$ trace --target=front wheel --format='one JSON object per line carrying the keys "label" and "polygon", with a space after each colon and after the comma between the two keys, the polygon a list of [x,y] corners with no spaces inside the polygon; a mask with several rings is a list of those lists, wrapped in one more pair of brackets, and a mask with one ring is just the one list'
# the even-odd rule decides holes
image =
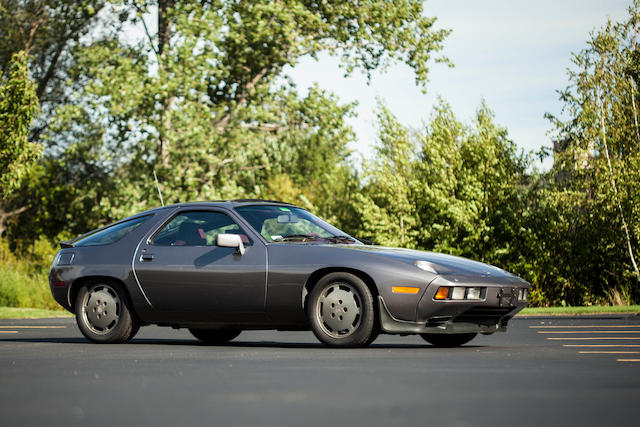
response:
{"label": "front wheel", "polygon": [[467,343],[476,337],[477,333],[455,334],[428,334],[420,334],[423,339],[429,343],[436,347],[455,347],[460,346]]}
{"label": "front wheel", "polygon": [[81,332],[89,340],[96,343],[123,343],[129,341],[135,334],[140,329],[131,312],[126,293],[119,284],[109,281],[95,281],[87,284],[80,289],[75,302],[76,321]]}
{"label": "front wheel", "polygon": [[355,275],[347,273],[332,273],[323,277],[315,286],[310,295],[308,306],[308,319],[315,336],[322,342],[331,346],[350,347],[367,345],[375,338],[374,334],[375,318],[373,298],[371,292],[363,281]]}
{"label": "front wheel", "polygon": [[207,344],[217,345],[226,343],[232,340],[238,336],[241,332],[240,330],[232,329],[204,329],[188,328],[192,335],[204,343]]}

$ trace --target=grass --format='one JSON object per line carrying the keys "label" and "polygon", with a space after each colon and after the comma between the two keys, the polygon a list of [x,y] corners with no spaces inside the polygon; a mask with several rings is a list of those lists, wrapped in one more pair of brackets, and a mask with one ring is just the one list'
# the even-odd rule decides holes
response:
{"label": "grass", "polygon": [[574,315],[597,314],[622,313],[640,313],[640,305],[629,305],[627,306],[588,306],[566,307],[528,307],[522,310],[518,315],[546,315],[544,316],[552,315],[567,316]]}
{"label": "grass", "polygon": [[35,273],[22,271],[18,268],[10,268],[5,265],[0,265],[0,306],[17,307],[26,307],[52,309],[56,309],[59,305],[53,300],[49,287],[47,274],[41,273]]}
{"label": "grass", "polygon": [[[593,314],[622,313],[633,313],[640,314],[640,305],[632,305],[628,306],[594,306],[572,307],[558,307],[526,308],[517,315],[531,316],[540,315],[548,316],[551,315],[564,316]],[[72,314],[66,311],[37,308],[7,307],[0,306],[0,319],[15,318],[41,318],[64,317],[72,317]]]}
{"label": "grass", "polygon": [[53,310],[62,308],[53,300],[49,287],[48,274],[48,267],[56,249],[46,242],[39,241],[34,244],[34,253],[23,253],[19,255],[14,254],[9,248],[8,243],[5,239],[0,238],[0,307],[13,307],[40,308]]}
{"label": "grass", "polygon": [[21,319],[38,318],[71,317],[74,315],[66,311],[35,308],[11,307],[0,307],[0,319],[22,318]]}

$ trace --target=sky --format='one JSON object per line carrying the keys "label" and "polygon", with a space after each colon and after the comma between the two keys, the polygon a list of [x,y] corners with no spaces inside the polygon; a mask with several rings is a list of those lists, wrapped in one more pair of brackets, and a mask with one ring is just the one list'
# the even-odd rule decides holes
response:
{"label": "sky", "polygon": [[[508,129],[510,138],[526,151],[537,151],[543,146],[551,146],[550,124],[544,117],[545,111],[559,116],[562,106],[555,91],[567,87],[566,69],[571,66],[571,54],[584,48],[590,32],[606,23],[607,16],[616,21],[625,19],[630,0],[539,0],[535,1],[513,0],[429,0],[424,3],[425,15],[437,17],[436,27],[453,29],[452,34],[445,40],[443,53],[455,64],[454,68],[432,63],[426,95],[416,86],[412,70],[403,65],[394,66],[382,73],[375,72],[369,86],[365,76],[357,73],[347,78],[339,67],[339,60],[326,55],[320,56],[318,61],[305,57],[295,68],[287,70],[303,95],[314,82],[339,96],[342,102],[358,101],[357,118],[349,119],[358,139],[350,148],[365,158],[370,158],[376,140],[375,117],[376,99],[382,99],[402,124],[418,129],[427,121],[439,95],[448,102],[459,120],[470,122],[483,99],[494,112],[496,122]],[[548,169],[553,161],[549,158],[539,168]]]}

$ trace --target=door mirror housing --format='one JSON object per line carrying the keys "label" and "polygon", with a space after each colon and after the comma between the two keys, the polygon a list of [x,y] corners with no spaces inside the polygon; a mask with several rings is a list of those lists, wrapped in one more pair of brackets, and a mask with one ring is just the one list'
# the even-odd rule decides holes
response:
{"label": "door mirror housing", "polygon": [[244,255],[245,251],[244,245],[240,236],[236,234],[218,234],[216,237],[216,246],[223,247],[228,247],[237,248],[237,252],[241,255]]}

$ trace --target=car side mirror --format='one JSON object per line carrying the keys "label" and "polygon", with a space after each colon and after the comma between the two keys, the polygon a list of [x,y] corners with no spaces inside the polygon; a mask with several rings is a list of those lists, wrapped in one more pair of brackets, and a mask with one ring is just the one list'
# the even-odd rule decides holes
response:
{"label": "car side mirror", "polygon": [[240,236],[236,234],[218,234],[216,237],[216,246],[223,247],[229,247],[236,248],[240,255],[244,255],[245,251],[244,245]]}

